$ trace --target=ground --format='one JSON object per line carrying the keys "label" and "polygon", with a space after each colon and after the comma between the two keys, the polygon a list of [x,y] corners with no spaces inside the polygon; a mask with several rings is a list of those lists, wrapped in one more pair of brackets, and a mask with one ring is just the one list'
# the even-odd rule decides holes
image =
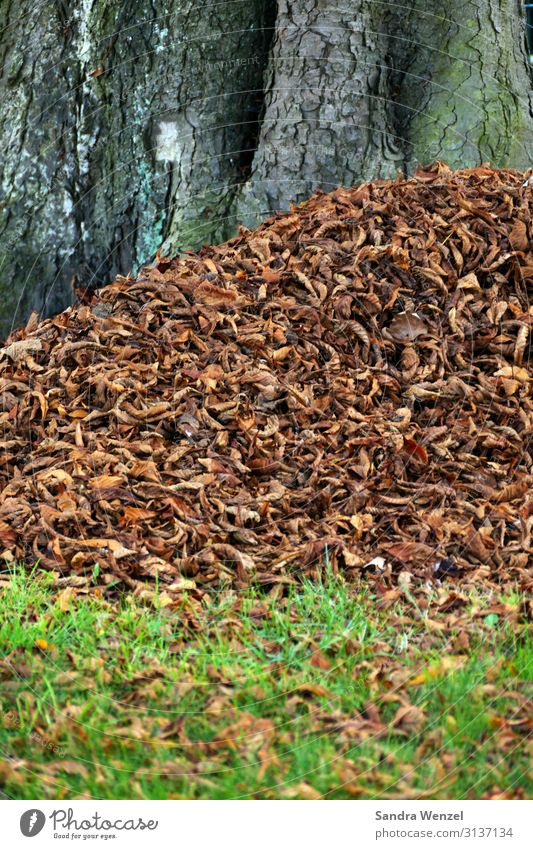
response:
{"label": "ground", "polygon": [[376,578],[349,584],[326,569],[323,581],[293,586],[185,595],[177,602],[162,594],[147,602],[117,591],[116,599],[101,595],[95,568],[92,589],[79,591],[47,572],[18,566],[0,575],[1,703],[1,746],[5,759],[0,768],[0,785],[7,798],[338,798],[435,798],[439,799],[526,798],[533,794],[533,784],[528,774],[531,752],[531,704],[527,699],[533,677],[531,634],[526,622],[531,605],[513,586],[436,584],[386,587]]}

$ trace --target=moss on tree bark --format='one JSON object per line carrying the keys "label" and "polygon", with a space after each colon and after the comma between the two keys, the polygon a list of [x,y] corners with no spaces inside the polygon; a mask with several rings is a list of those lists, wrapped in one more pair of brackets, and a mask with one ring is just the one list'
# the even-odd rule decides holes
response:
{"label": "moss on tree bark", "polygon": [[510,166],[523,170],[533,164],[533,103],[530,72],[527,61],[523,16],[520,2],[505,0],[437,0],[428,7],[427,3],[416,0],[410,4],[394,7],[388,18],[390,37],[389,61],[396,70],[395,80],[396,122],[404,141],[405,159],[408,171],[439,158],[453,167],[465,167],[487,162],[498,167]]}

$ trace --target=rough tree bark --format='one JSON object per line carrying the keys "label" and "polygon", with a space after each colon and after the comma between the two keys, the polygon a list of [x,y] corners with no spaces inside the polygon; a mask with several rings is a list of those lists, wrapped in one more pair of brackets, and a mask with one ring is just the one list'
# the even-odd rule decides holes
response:
{"label": "rough tree bark", "polygon": [[241,191],[239,201],[239,217],[249,224],[257,224],[270,210],[286,208],[288,200],[303,199],[318,187],[331,190],[340,184],[352,185],[363,177],[395,177],[403,162],[400,140],[396,136],[388,103],[388,70],[384,63],[388,37],[383,25],[383,5],[365,0],[299,0],[279,0],[275,40],[272,48],[266,84],[265,110],[251,177]]}
{"label": "rough tree bark", "polygon": [[533,118],[531,78],[527,64],[524,13],[518,0],[436,0],[428,12],[426,0],[278,0],[210,0],[39,0],[0,0],[0,338],[34,308],[50,314],[70,302],[72,278],[96,285],[151,260],[158,246],[173,252],[229,237],[240,220],[251,225],[274,209],[284,209],[319,186],[327,189],[369,178],[393,176],[439,157],[456,166],[483,162],[525,168],[533,163]]}
{"label": "rough tree bark", "polygon": [[204,4],[192,0],[41,0],[0,0],[0,150],[0,337],[35,308],[50,314],[70,302],[72,278],[100,286],[118,272],[125,273],[150,260],[168,232],[174,232],[173,251],[206,241],[225,238],[236,226],[233,198],[246,173],[256,143],[258,114],[274,20],[262,0]]}
{"label": "rough tree bark", "polygon": [[408,4],[393,6],[388,18],[390,37],[389,63],[396,70],[394,87],[396,125],[404,140],[406,170],[412,170],[421,164],[443,157],[452,168],[488,161],[497,166],[511,165],[522,170],[532,165],[533,145],[533,93],[527,58],[524,11],[519,0],[437,0],[429,5],[425,0],[417,0]]}

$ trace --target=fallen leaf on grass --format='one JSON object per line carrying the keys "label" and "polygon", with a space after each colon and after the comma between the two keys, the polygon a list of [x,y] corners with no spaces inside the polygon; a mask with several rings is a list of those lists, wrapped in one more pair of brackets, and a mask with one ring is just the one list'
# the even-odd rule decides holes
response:
{"label": "fallen leaf on grass", "polygon": [[289,799],[310,800],[317,800],[322,799],[322,794],[306,782],[300,782],[299,784],[290,786],[284,789],[283,793],[284,797]]}
{"label": "fallen leaf on grass", "polygon": [[42,651],[50,651],[56,648],[56,644],[50,643],[44,639],[40,638],[35,640],[35,646]]}

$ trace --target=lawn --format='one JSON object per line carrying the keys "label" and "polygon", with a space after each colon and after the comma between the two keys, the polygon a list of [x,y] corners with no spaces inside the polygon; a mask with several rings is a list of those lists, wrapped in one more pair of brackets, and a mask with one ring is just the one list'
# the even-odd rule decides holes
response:
{"label": "lawn", "polygon": [[528,798],[533,794],[528,768],[531,761],[531,683],[533,679],[529,602],[512,587],[435,586],[386,588],[377,582],[350,584],[331,574],[319,583],[212,594],[194,592],[173,603],[163,592],[147,599],[101,591],[96,573],[91,587],[82,591],[48,572],[16,568],[0,575],[1,702],[1,787],[5,796],[16,798],[367,798]]}

